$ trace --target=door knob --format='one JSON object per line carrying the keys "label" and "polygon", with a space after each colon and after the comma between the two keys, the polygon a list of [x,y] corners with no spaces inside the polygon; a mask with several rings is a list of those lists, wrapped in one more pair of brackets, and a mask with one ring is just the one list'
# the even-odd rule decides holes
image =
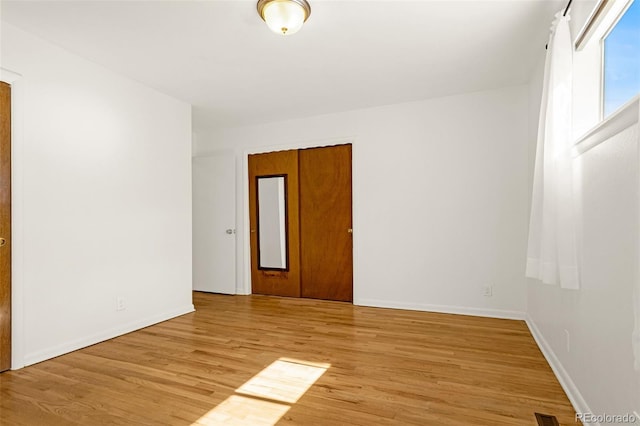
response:
{"label": "door knob", "polygon": [[351,228],[349,228],[348,227],[347,232],[352,234],[353,233],[353,229]]}
{"label": "door knob", "polygon": [[233,229],[227,229],[225,232],[230,235],[235,233],[235,230]]}
{"label": "door knob", "polygon": [[4,238],[0,238],[0,247],[4,246],[5,244],[6,246],[6,239]]}

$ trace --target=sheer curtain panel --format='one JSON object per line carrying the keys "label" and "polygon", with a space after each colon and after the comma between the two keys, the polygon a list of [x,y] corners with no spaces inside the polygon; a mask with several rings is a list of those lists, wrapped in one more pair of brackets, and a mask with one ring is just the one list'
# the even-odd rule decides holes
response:
{"label": "sheer curtain panel", "polygon": [[543,89],[539,120],[533,190],[529,233],[526,276],[536,279],[548,284],[558,284],[563,288],[578,289],[579,281],[575,236],[575,218],[574,209],[571,122],[572,68],[573,49],[568,22],[570,16],[563,16],[560,11],[553,22],[546,57]]}

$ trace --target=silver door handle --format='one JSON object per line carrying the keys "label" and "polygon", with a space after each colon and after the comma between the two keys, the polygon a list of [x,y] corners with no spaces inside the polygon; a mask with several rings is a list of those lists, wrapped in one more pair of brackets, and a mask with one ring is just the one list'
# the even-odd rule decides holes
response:
{"label": "silver door handle", "polygon": [[233,234],[235,234],[235,229],[227,229],[225,232],[230,235]]}

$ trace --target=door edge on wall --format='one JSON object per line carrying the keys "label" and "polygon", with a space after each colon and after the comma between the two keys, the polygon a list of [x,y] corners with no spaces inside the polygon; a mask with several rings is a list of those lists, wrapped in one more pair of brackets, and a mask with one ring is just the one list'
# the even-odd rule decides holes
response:
{"label": "door edge on wall", "polygon": [[23,201],[24,197],[23,186],[24,167],[23,162],[23,149],[24,95],[25,91],[23,76],[19,73],[0,66],[0,80],[11,85],[11,112],[12,116],[11,131],[11,201],[12,257],[11,266],[12,270],[11,287],[11,336],[12,343],[11,370],[16,370],[24,367],[25,330],[24,319],[25,312],[24,301],[24,252],[23,245],[24,239],[23,222],[24,212]]}

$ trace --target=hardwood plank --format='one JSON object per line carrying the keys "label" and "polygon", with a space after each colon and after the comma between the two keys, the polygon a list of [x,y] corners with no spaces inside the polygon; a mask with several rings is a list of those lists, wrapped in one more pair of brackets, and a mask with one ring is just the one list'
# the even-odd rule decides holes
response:
{"label": "hardwood plank", "polygon": [[[574,425],[574,410],[522,321],[361,307],[342,302],[263,296],[228,296],[194,292],[195,312],[33,366],[0,374],[0,424],[22,425],[103,424],[128,425],[212,425],[223,424],[335,425],[535,425],[535,411],[556,415],[562,425]],[[286,359],[310,365],[330,364],[295,402],[278,401],[285,388],[269,394],[269,389],[284,383],[292,386],[306,378],[300,376],[268,382],[272,374],[259,375],[276,361]],[[251,387],[268,393],[253,397],[238,391],[246,382],[260,375]]]}

